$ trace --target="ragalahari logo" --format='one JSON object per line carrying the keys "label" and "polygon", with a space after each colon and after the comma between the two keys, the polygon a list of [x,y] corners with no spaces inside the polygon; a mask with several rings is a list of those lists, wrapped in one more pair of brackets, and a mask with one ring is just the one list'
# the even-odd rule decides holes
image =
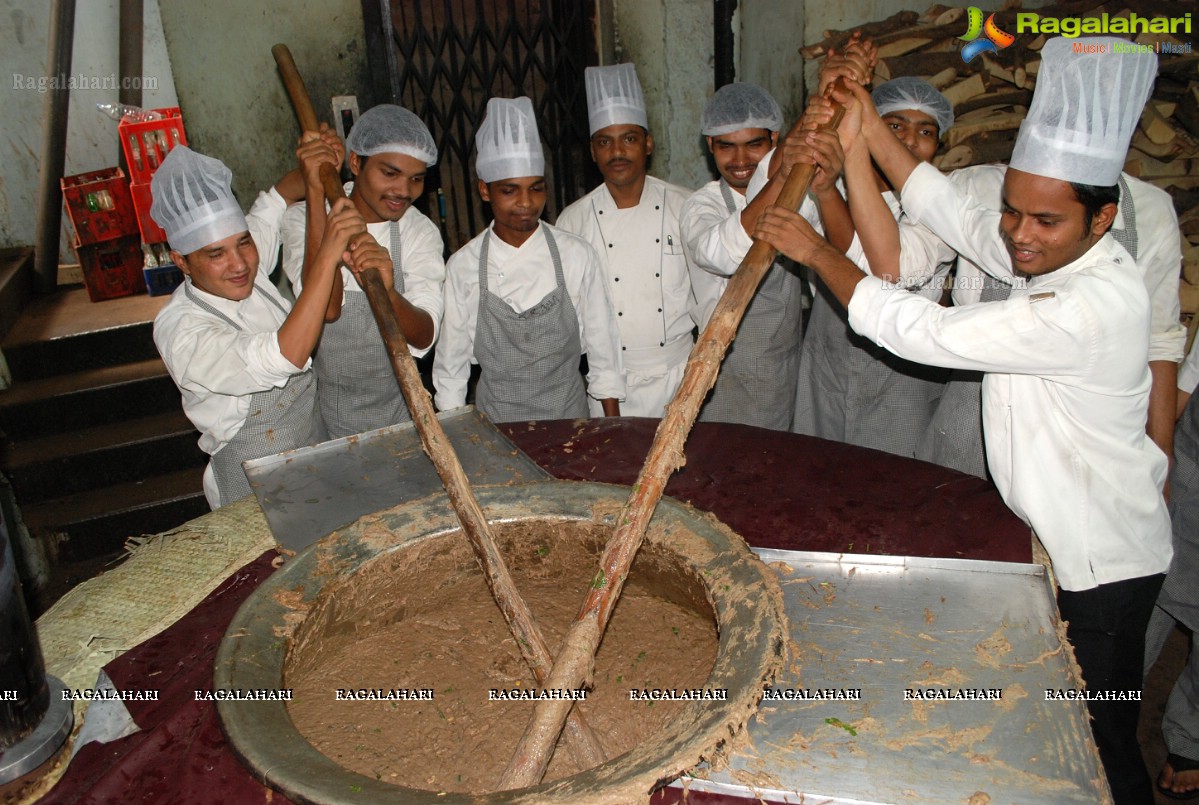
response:
{"label": "ragalahari logo", "polygon": [[978,7],[969,7],[967,11],[968,27],[967,32],[959,38],[967,43],[962,49],[961,54],[964,62],[968,63],[983,53],[996,53],[1012,44],[1016,38],[997,27],[993,13],[987,17],[984,24],[983,12]]}

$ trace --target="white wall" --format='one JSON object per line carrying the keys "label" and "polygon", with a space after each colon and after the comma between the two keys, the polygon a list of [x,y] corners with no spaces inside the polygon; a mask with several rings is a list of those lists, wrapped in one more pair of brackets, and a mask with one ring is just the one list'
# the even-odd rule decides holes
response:
{"label": "white wall", "polygon": [[[50,3],[25,0],[0,0],[0,95],[4,112],[0,122],[0,246],[28,245],[34,243],[37,206],[37,187],[46,94],[36,89],[37,80],[46,78]],[[69,107],[65,172],[68,176],[118,165],[117,122],[98,112],[96,103],[118,101],[117,79],[119,27],[118,0],[83,0],[77,3],[71,75],[85,80],[89,87],[73,89]],[[170,64],[167,57],[157,0],[145,0],[143,74],[157,84],[157,89],[143,89],[143,102],[146,107],[178,106]],[[73,233],[64,211],[60,258],[63,262],[76,262],[71,246]],[[90,88],[108,82],[112,88]]]}

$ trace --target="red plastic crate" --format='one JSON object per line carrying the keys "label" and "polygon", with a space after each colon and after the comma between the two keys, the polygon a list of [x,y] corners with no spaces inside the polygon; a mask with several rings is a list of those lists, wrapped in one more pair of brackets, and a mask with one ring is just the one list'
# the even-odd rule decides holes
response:
{"label": "red plastic crate", "polygon": [[132,184],[149,184],[152,176],[168,152],[176,146],[188,144],[179,107],[170,107],[153,110],[162,114],[162,119],[135,123],[126,119],[118,123],[118,132]]}
{"label": "red plastic crate", "polygon": [[66,208],[75,230],[77,243],[87,245],[108,241],[135,234],[139,231],[137,217],[125,175],[119,168],[109,168],[98,171],[61,178],[60,184]]}
{"label": "red plastic crate", "polygon": [[75,243],[75,248],[81,264],[85,285],[92,302],[143,293],[146,289],[143,271],[144,259],[141,247],[140,235],[135,234],[91,245]]}
{"label": "red plastic crate", "polygon": [[154,244],[167,242],[167,236],[165,232],[153,219],[150,214],[152,203],[151,185],[147,183],[130,185],[129,189],[132,197],[132,203],[136,215],[137,225],[144,243]]}

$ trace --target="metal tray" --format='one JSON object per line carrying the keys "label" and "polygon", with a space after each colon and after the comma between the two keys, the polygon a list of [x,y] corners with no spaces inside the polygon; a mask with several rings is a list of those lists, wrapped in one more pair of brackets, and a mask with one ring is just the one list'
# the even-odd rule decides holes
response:
{"label": "metal tray", "polygon": [[[1082,688],[1062,643],[1053,592],[1042,566],[995,562],[761,550],[756,552],[780,574],[790,631],[789,663],[773,690],[860,690],[860,700],[764,701],[747,731],[749,743],[731,754],[722,772],[700,771],[675,786],[784,803],[1093,803],[1110,801],[1082,701],[1046,700],[1045,690]],[[907,690],[1001,690],[1000,700],[904,700]]]}
{"label": "metal tray", "polygon": [[[333,531],[356,521],[359,517],[445,490],[431,462],[423,451],[414,425],[409,422],[245,462],[244,470],[278,544],[296,552]],[[523,453],[485,417],[471,406],[437,415],[472,485],[478,486],[520,483],[547,479],[551,476]]]}

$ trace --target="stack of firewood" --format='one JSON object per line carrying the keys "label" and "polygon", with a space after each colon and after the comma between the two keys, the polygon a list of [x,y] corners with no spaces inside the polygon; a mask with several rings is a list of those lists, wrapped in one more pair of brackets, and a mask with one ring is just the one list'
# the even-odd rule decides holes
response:
{"label": "stack of firewood", "polygon": [[[1018,35],[1010,46],[965,64],[961,54],[967,22],[965,9],[934,5],[921,15],[908,10],[858,28],[877,45],[879,56],[874,83],[901,76],[924,76],[954,103],[956,120],[934,162],[943,170],[994,162],[1006,162],[1010,157],[1016,133],[1030,103],[1045,36]],[[1183,259],[1180,294],[1183,317],[1195,332],[1199,308],[1199,52],[1194,52],[1191,34],[1142,33],[1127,38],[1159,48],[1159,75],[1128,154],[1125,171],[1166,190],[1173,198],[1183,238]],[[1047,17],[1096,17],[1105,12],[1110,16],[1180,17],[1195,8],[1189,0],[1078,0],[1035,9]],[[825,31],[823,41],[801,49],[804,59],[820,59],[832,48],[841,48],[851,31]],[[1001,30],[1015,34],[1017,7],[997,12],[994,19]],[[1174,44],[1181,53],[1165,52]]]}

